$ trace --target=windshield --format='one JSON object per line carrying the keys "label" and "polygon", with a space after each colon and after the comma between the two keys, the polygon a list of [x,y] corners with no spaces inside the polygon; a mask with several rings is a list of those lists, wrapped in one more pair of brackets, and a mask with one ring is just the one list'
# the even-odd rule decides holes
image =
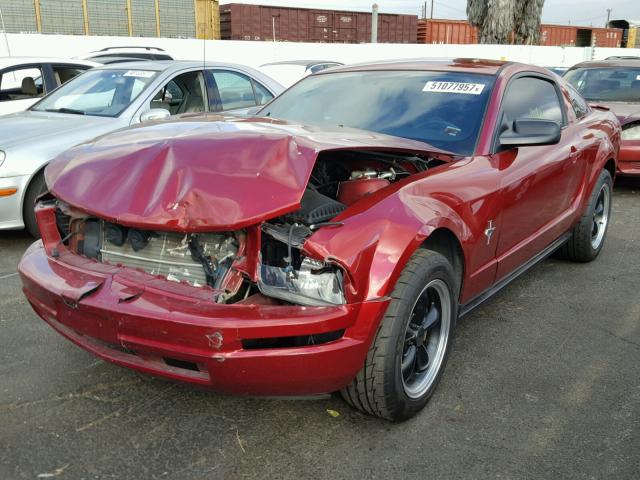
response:
{"label": "windshield", "polygon": [[465,155],[473,154],[494,78],[488,75],[447,72],[382,71],[342,72],[307,77],[275,99],[257,114],[309,125],[352,127],[422,141],[442,149]]}
{"label": "windshield", "polygon": [[636,68],[622,67],[610,68],[580,68],[570,71],[565,74],[564,79],[573,85],[587,100],[596,101],[640,102],[640,67]]}
{"label": "windshield", "polygon": [[60,87],[30,109],[37,111],[47,111],[97,116],[116,117],[128,107],[146,87],[158,73],[154,71],[144,70],[116,70],[108,69],[106,70],[91,70],[79,76]]}

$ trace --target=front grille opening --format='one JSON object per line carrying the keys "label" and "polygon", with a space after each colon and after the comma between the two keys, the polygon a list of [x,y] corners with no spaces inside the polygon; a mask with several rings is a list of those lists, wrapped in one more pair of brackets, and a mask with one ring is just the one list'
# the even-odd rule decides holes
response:
{"label": "front grille opening", "polygon": [[318,334],[297,336],[251,339],[242,340],[242,344],[243,348],[248,350],[257,349],[287,348],[311,346],[325,344],[339,339],[343,337],[345,330],[341,330]]}
{"label": "front grille opening", "polygon": [[186,361],[167,357],[163,357],[164,362],[169,366],[183,369],[193,371],[199,372],[200,370],[197,364],[193,362]]}

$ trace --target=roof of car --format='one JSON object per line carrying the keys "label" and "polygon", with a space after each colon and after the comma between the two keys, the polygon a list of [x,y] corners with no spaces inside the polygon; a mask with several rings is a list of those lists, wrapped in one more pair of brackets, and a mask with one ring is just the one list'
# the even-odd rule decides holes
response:
{"label": "roof of car", "polygon": [[218,67],[223,68],[241,68],[245,70],[249,68],[236,64],[220,62],[214,62],[167,60],[137,60],[128,62],[109,64],[100,66],[99,69],[131,69],[161,71],[172,70],[179,70],[187,68],[195,68],[199,67],[214,68]]}
{"label": "roof of car", "polygon": [[640,59],[611,59],[609,60],[591,61],[587,61],[579,63],[571,67],[571,69],[582,68],[599,68],[634,67],[640,67]]}
{"label": "roof of car", "polygon": [[436,59],[430,59],[416,59],[394,60],[364,63],[336,67],[316,74],[329,74],[339,72],[349,72],[379,70],[413,70],[417,71],[438,70],[450,70],[464,72],[470,72],[494,75],[504,66],[513,62],[472,58]]}
{"label": "roof of car", "polygon": [[341,62],[330,60],[288,60],[286,61],[282,61],[267,63],[260,66],[263,67],[267,66],[286,65],[309,66],[315,65],[322,64],[332,64],[343,65],[343,63]]}
{"label": "roof of car", "polygon": [[12,56],[10,57],[0,57],[0,69],[25,64],[54,63],[58,63],[76,65],[96,66],[100,64],[86,60],[71,59],[67,58],[49,57]]}

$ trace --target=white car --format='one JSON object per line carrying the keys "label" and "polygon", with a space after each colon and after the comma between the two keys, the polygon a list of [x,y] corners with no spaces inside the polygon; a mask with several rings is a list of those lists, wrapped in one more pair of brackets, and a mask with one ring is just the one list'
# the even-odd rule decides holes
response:
{"label": "white car", "polygon": [[138,61],[130,63],[119,63],[97,67],[79,76],[42,99],[26,111],[0,117],[0,230],[25,228],[36,237],[38,233],[33,207],[35,200],[45,189],[43,171],[48,162],[65,150],[120,128],[146,121],[164,119],[172,115],[202,112],[231,112],[245,115],[249,109],[265,104],[283,91],[284,87],[257,70],[240,65],[221,63],[182,61]]}
{"label": "white car", "polygon": [[109,47],[78,57],[85,60],[94,61],[103,64],[121,63],[125,61],[148,60],[159,61],[175,59],[163,49],[158,47],[132,46],[117,46],[115,47]]}
{"label": "white car", "polygon": [[260,70],[287,88],[300,80],[306,76],[329,68],[343,65],[342,63],[334,61],[318,60],[291,60],[264,64],[260,66]]}
{"label": "white car", "polygon": [[2,115],[25,110],[45,95],[79,74],[100,64],[91,61],[40,57],[0,57],[0,115]]}

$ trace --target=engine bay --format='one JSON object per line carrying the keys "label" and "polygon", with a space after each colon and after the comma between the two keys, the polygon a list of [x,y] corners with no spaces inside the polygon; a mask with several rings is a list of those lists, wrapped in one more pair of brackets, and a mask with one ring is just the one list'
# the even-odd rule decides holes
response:
{"label": "engine bay", "polygon": [[[318,156],[298,209],[250,228],[232,232],[182,233],[141,230],[86,216],[78,216],[62,206],[58,213],[58,228],[72,251],[101,262],[141,270],[169,281],[187,283],[192,286],[212,288],[214,301],[221,303],[237,303],[257,294],[283,302],[306,305],[332,305],[345,303],[344,290],[345,273],[336,265],[304,256],[302,251],[305,240],[320,228],[339,228],[342,224],[335,220],[352,205],[393,183],[446,162],[439,159],[387,152],[351,151],[326,151]],[[241,264],[252,258],[253,268]],[[249,243],[256,252],[246,250]]]}

